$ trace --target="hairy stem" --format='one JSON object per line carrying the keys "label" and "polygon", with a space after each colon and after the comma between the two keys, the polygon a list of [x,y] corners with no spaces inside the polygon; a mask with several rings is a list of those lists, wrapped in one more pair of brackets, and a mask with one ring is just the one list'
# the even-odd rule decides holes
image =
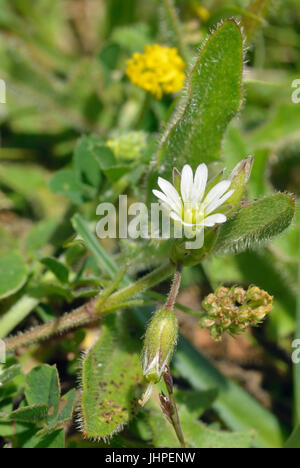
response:
{"label": "hairy stem", "polygon": [[162,266],[140,279],[135,283],[131,284],[116,292],[107,298],[103,299],[100,295],[94,298],[90,301],[72,312],[65,315],[55,320],[28,331],[23,334],[9,338],[5,342],[7,352],[11,352],[23,346],[29,345],[35,342],[44,340],[50,337],[87,324],[97,320],[112,311],[132,304],[128,299],[158,284],[168,278],[174,270],[174,266],[169,263]]}
{"label": "hairy stem", "polygon": [[178,264],[177,268],[176,269],[172,285],[168,298],[165,308],[168,309],[173,309],[179,290],[181,282],[182,274],[182,264]]}

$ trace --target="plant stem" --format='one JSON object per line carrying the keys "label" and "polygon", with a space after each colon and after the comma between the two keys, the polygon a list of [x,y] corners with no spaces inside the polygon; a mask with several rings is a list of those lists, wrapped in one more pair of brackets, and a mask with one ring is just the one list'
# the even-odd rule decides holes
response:
{"label": "plant stem", "polygon": [[187,50],[184,43],[183,36],[181,29],[181,25],[175,8],[173,0],[163,0],[162,3],[165,13],[166,26],[169,34],[173,34],[173,40],[171,45],[177,47],[178,51],[181,56],[186,62],[188,61]]}
{"label": "plant stem", "polygon": [[168,298],[165,308],[168,309],[173,309],[179,290],[181,282],[182,276],[182,263],[178,264],[176,269],[172,285]]}
{"label": "plant stem", "polygon": [[96,321],[110,312],[119,308],[128,306],[128,299],[158,284],[168,278],[174,270],[174,266],[170,263],[162,266],[140,279],[135,283],[129,285],[111,295],[103,301],[101,295],[97,296],[87,303],[72,312],[67,314],[60,318],[53,321],[37,327],[24,333],[24,334],[9,338],[5,342],[7,352],[11,352],[23,346],[29,345],[35,342],[44,340],[50,337],[87,324],[91,322]]}
{"label": "plant stem", "polygon": [[186,448],[186,445],[181,427],[179,416],[174,395],[173,386],[173,380],[168,365],[166,368],[164,375],[164,379],[168,393],[169,397],[168,413],[169,419],[174,428],[176,434],[182,448]]}

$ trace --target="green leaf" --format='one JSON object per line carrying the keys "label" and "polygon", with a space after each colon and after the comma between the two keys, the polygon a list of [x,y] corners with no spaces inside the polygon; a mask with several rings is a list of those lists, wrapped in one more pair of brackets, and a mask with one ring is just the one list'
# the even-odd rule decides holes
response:
{"label": "green leaf", "polygon": [[234,432],[216,431],[194,420],[191,420],[191,415],[187,412],[182,410],[178,412],[180,419],[184,436],[188,442],[189,447],[200,448],[250,448],[253,442],[255,434],[255,431],[239,432]]}
{"label": "green leaf", "polygon": [[23,286],[26,281],[27,277],[27,268],[26,264],[22,258],[18,253],[13,252],[0,256],[0,299],[5,298],[13,294],[19,290]]}
{"label": "green leaf", "polygon": [[103,144],[102,146],[95,146],[93,150],[93,153],[101,169],[104,170],[108,168],[110,168],[116,165],[116,159],[112,150]]}
{"label": "green leaf", "polygon": [[199,391],[191,390],[175,390],[175,397],[176,403],[187,410],[193,417],[198,418],[209,408],[210,408],[217,397],[217,390]]}
{"label": "green leaf", "polygon": [[9,415],[9,419],[15,421],[27,423],[35,423],[45,419],[47,416],[50,407],[46,404],[34,404],[32,405],[23,407],[18,409],[14,411]]}
{"label": "green leaf", "polygon": [[187,92],[178,106],[178,111],[166,132],[162,140],[157,156],[158,166],[162,166],[164,175],[170,178],[172,169],[175,165],[180,171],[185,163],[190,164],[194,171],[201,162],[209,163],[221,159],[221,144],[224,133],[229,123],[239,110],[241,105],[242,97],[241,83],[243,66],[243,39],[238,26],[233,20],[228,20],[221,25],[209,38],[203,47],[188,80]]}
{"label": "green leaf", "polygon": [[11,381],[12,380],[21,373],[21,366],[18,364],[14,365],[13,365],[6,369],[2,370],[1,369],[0,378],[0,386],[4,385],[6,383]]}
{"label": "green leaf", "polygon": [[37,436],[43,435],[43,434],[52,432],[68,422],[71,418],[73,413],[75,400],[75,389],[71,389],[67,394],[62,397],[62,401],[64,402],[64,406],[56,418],[52,419],[51,422],[37,433]]}
{"label": "green leaf", "polygon": [[80,215],[81,214],[76,214],[72,219],[72,224],[75,230],[83,239],[87,247],[93,254],[96,259],[109,276],[110,278],[114,278],[118,272],[118,267],[115,263],[111,257],[102,246],[99,241],[89,228],[86,222]]}
{"label": "green leaf", "polygon": [[282,429],[276,417],[263,407],[253,398],[249,395],[232,380],[224,376],[201,354],[185,339],[181,337],[177,351],[174,358],[174,365],[179,374],[191,384],[193,388],[200,390],[208,390],[212,388],[218,389],[218,396],[213,406],[227,426],[237,431],[248,431],[254,428],[257,434],[254,442],[255,446],[267,448],[277,448],[282,447]]}
{"label": "green leaf", "polygon": [[29,251],[33,251],[44,248],[48,243],[50,243],[53,236],[58,227],[59,221],[56,219],[46,219],[34,225],[34,226],[29,233],[26,239],[25,248]]}
{"label": "green leaf", "polygon": [[94,156],[103,172],[111,182],[115,182],[119,179],[124,175],[130,171],[130,165],[121,165],[117,163],[115,156],[112,150],[106,146],[102,146],[96,146],[93,150]]}
{"label": "green leaf", "polygon": [[46,257],[41,260],[41,263],[47,267],[55,276],[61,283],[68,283],[69,271],[67,267],[62,263],[56,259],[52,257]]}
{"label": "green leaf", "polygon": [[74,203],[80,205],[85,202],[85,196],[84,187],[79,180],[77,174],[71,170],[62,170],[55,173],[50,180],[49,185],[51,190],[56,194],[61,194],[67,196]]}
{"label": "green leaf", "polygon": [[42,365],[33,369],[26,377],[26,385],[25,396],[29,405],[42,404],[47,404],[50,408],[53,407],[53,419],[57,414],[59,405],[60,391],[58,375],[56,367],[54,367],[47,365]]}
{"label": "green leaf", "polygon": [[82,431],[88,438],[102,438],[107,437],[120,430],[131,418],[137,410],[137,397],[140,392],[139,387],[143,380],[140,362],[140,343],[135,328],[130,325],[130,319],[127,315],[114,315],[107,317],[101,333],[100,339],[84,358],[82,368],[82,386],[83,390],[81,404]]}
{"label": "green leaf", "polygon": [[73,295],[68,286],[63,286],[59,284],[42,282],[38,284],[31,287],[28,292],[32,298],[39,300],[46,297],[51,297],[65,300],[71,302],[73,298]]}
{"label": "green leaf", "polygon": [[97,189],[99,187],[101,179],[101,175],[98,164],[93,155],[92,152],[94,140],[87,137],[83,137],[79,142],[75,149],[74,156],[74,160],[75,170],[77,171],[81,181],[94,187]]}
{"label": "green leaf", "polygon": [[286,194],[276,194],[258,201],[248,206],[243,207],[235,216],[230,219],[221,227],[215,247],[216,252],[224,253],[229,251],[240,252],[270,239],[284,231],[291,224],[295,210],[295,202],[293,198]]}
{"label": "green leaf", "polygon": [[[193,412],[189,411],[187,403],[184,405],[181,404],[180,399],[176,398],[176,402],[178,410],[180,422],[184,437],[188,448],[248,448],[252,445],[254,436],[254,431],[240,432],[227,432],[214,430],[203,424],[197,420],[196,411],[197,406],[193,404]],[[180,447],[178,440],[173,429],[170,424],[163,415],[160,409],[152,403],[150,412],[149,423],[153,432],[153,441],[155,446],[161,446],[175,448]],[[199,405],[199,413],[204,409]],[[201,392],[197,392],[198,397]],[[193,400],[196,402],[196,398]]]}
{"label": "green leaf", "polygon": [[60,429],[60,430],[45,435],[34,447],[35,448],[53,448],[51,449],[64,448],[65,446],[65,434],[64,429]]}

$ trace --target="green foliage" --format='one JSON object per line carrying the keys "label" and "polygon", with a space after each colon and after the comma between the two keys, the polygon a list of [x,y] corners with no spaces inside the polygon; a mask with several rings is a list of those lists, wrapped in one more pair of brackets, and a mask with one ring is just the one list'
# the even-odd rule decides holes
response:
{"label": "green foliage", "polygon": [[238,213],[221,227],[215,248],[216,252],[224,252],[232,250],[237,253],[254,246],[260,243],[268,240],[284,231],[290,224],[294,216],[295,204],[294,200],[290,195],[278,194],[263,199],[247,206],[242,207]]}
{"label": "green foliage", "polygon": [[[190,402],[182,403],[182,397],[179,393],[179,399],[176,394],[178,405],[178,410],[182,428],[188,448],[250,448],[253,442],[254,434],[253,432],[228,433],[224,431],[217,431],[199,422],[197,418],[202,411],[201,405],[203,398],[201,392],[195,392],[188,396],[196,399],[199,406],[193,405],[192,410]],[[180,446],[174,432],[170,430],[168,422],[158,407],[152,403],[150,414],[150,425],[153,432],[153,440],[155,446],[171,447],[178,448]]]}
{"label": "green foliage", "polygon": [[221,159],[221,141],[228,124],[240,109],[242,97],[241,83],[243,64],[243,40],[238,25],[233,21],[227,21],[218,28],[207,40],[200,53],[188,79],[186,94],[178,105],[179,109],[170,124],[168,129],[163,137],[157,156],[158,166],[163,166],[163,174],[170,178],[172,168],[177,167],[180,171],[185,163],[190,164],[194,170],[202,162],[208,163]]}
{"label": "green foliage", "polygon": [[193,346],[186,340],[181,338],[177,352],[175,356],[174,363],[176,369],[192,386],[195,390],[207,390],[212,388],[218,391],[218,397],[214,404],[214,408],[229,427],[237,431],[247,431],[255,428],[256,434],[254,441],[254,445],[260,447],[278,448],[282,447],[283,437],[283,430],[275,416],[267,410],[256,401],[231,379],[227,378],[218,371],[204,355],[197,352]]}
{"label": "green foliage", "polygon": [[[65,432],[63,427],[71,418],[73,413],[75,393],[73,389],[61,398],[60,393],[60,387],[58,375],[56,368],[46,365],[41,365],[33,369],[25,378],[25,398],[16,410],[8,412],[11,407],[3,404],[9,394],[8,389],[12,388],[11,383],[13,380],[15,383],[20,371],[17,366],[8,367],[1,376],[2,378],[3,394],[0,393],[0,429],[6,427],[7,431],[6,437],[11,437],[14,444],[21,443],[24,448],[65,448]],[[24,380],[20,380],[21,385]],[[11,420],[15,426],[12,426]]]}
{"label": "green foliage", "polygon": [[66,283],[68,282],[69,272],[68,268],[61,262],[54,258],[48,257],[41,259],[41,263],[47,267],[56,277],[61,283]]}
{"label": "green foliage", "polygon": [[27,268],[26,264],[22,258],[18,253],[12,252],[7,254],[0,257],[0,300],[11,295],[18,291],[24,284],[27,278]]}
{"label": "green foliage", "polygon": [[[143,408],[137,402],[146,389],[140,360],[148,313],[162,309],[169,289],[169,278],[178,259],[183,260],[182,295],[178,296],[179,324],[189,340],[181,336],[170,365],[183,436],[190,448],[221,448],[276,447],[299,448],[299,364],[291,371],[291,340],[299,338],[299,220],[299,144],[300,106],[291,101],[294,80],[299,78],[300,51],[299,47],[300,11],[297,1],[225,1],[159,0],[147,3],[137,0],[99,0],[91,2],[0,0],[0,78],[6,81],[6,104],[0,104],[1,141],[0,164],[0,338],[0,359],[6,346],[6,364],[0,364],[0,447],[27,448],[135,448],[180,447],[174,430],[159,407],[157,392]],[[127,195],[129,203],[148,200],[159,175],[171,181],[174,165],[180,172],[186,163],[195,168],[204,161],[208,165],[210,189],[218,180],[232,178],[233,194],[221,210],[228,218],[226,222],[205,230],[203,249],[186,251],[181,242],[141,239],[98,239],[95,233],[98,203],[112,202],[118,214],[118,195]],[[221,285],[231,288],[262,288],[273,296],[274,306],[263,326],[215,346],[197,332],[197,323],[203,319],[202,300]],[[125,64],[134,52],[143,52],[147,43],[176,47],[186,64],[186,86],[177,95],[167,94],[157,101],[129,81]],[[74,404],[80,407],[81,432],[73,422]],[[82,367],[77,364],[83,352]],[[165,392],[162,382],[156,385]],[[158,342],[151,339],[150,348]]]}
{"label": "green foliage", "polygon": [[103,327],[100,338],[96,344],[83,359],[82,368],[82,375],[81,424],[84,435],[90,438],[105,438],[122,429],[138,410],[138,399],[141,394],[140,386],[143,381],[139,357],[140,351],[139,336],[130,322],[130,317],[127,313],[127,317],[121,316],[115,316],[107,318]]}

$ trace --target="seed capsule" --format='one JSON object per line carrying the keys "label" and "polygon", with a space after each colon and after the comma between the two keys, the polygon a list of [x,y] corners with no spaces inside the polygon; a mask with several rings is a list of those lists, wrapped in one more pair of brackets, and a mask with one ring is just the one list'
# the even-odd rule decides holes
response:
{"label": "seed capsule", "polygon": [[178,325],[176,316],[173,310],[165,309],[159,309],[154,315],[147,329],[144,342],[144,346],[142,354],[142,363],[143,373],[147,382],[154,384],[159,381],[164,371],[166,365],[168,365],[172,356],[177,341],[178,331]]}

